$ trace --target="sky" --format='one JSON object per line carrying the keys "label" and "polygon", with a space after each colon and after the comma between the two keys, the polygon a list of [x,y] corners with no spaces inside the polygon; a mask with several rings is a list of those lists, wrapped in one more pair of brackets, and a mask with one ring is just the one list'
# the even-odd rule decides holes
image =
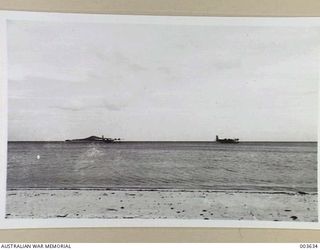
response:
{"label": "sky", "polygon": [[215,140],[215,136],[237,138],[244,141],[317,141],[319,53],[320,35],[318,28],[304,27],[263,27],[148,24],[69,23],[42,21],[8,21],[8,137],[10,141],[62,140],[87,137],[92,135],[121,138],[136,141],[206,141]]}

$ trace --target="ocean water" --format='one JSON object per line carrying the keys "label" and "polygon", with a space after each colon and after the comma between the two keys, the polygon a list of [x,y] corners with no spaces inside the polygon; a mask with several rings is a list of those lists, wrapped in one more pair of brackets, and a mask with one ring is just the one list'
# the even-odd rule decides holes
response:
{"label": "ocean water", "polygon": [[160,189],[182,189],[239,190],[292,191],[317,192],[317,143],[243,142],[236,144],[221,144],[213,142],[125,142],[112,144],[90,143],[36,142],[8,142],[7,189],[30,188],[49,188],[53,189],[68,188],[101,188]]}

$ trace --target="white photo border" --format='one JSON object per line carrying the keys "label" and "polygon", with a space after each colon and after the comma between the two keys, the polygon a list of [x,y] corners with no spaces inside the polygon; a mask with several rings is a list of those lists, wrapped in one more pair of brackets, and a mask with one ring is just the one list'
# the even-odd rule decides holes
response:
{"label": "white photo border", "polygon": [[[300,27],[304,26],[311,27],[320,27],[320,17],[220,17],[164,16],[130,15],[94,14],[57,13],[45,12],[8,11],[0,11],[0,120],[0,228],[59,228],[82,227],[222,227],[253,228],[280,228],[303,229],[320,229],[320,209],[319,195],[320,185],[320,174],[317,170],[318,190],[318,222],[295,222],[251,221],[221,220],[206,220],[174,219],[137,219],[133,220],[123,219],[23,219],[6,219],[6,185],[7,163],[7,133],[8,129],[7,92],[7,21],[11,20],[30,21],[43,21],[62,22],[85,23],[119,23],[141,24],[145,23],[152,24],[196,25],[239,26],[289,27]],[[319,140],[319,129],[320,115],[316,114],[318,118],[318,142]],[[319,171],[319,154],[317,154],[318,169]],[[320,109],[320,103],[318,100],[318,114]],[[319,73],[318,82],[320,78],[320,64],[319,67]],[[319,59],[320,57],[320,44],[319,46]],[[317,143],[318,151],[319,152],[320,147]]]}

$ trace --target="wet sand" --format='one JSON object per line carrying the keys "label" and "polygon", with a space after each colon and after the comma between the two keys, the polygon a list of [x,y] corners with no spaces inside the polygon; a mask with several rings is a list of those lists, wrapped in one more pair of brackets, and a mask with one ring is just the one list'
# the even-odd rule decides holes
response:
{"label": "wet sand", "polygon": [[123,190],[119,191],[109,190],[38,190],[15,190],[7,191],[7,199],[6,218],[91,218],[114,219],[191,219],[214,220],[220,219],[243,220],[286,221],[292,221],[317,222],[317,194],[291,193],[244,192],[234,191],[189,191],[155,190],[151,191]]}

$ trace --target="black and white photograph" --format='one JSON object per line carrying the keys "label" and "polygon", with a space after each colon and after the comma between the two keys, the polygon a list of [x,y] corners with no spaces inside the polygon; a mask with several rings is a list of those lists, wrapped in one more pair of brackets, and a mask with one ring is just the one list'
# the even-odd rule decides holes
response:
{"label": "black and white photograph", "polygon": [[69,14],[55,14],[55,19],[19,18],[6,20],[7,124],[5,220],[24,219],[71,219],[75,221],[80,219],[129,220],[164,220],[225,221],[264,221],[278,223],[318,222],[318,177],[317,165],[319,64],[320,54],[320,25],[292,24],[288,21],[281,25],[259,22],[258,18],[246,19],[244,23],[232,19],[225,24],[217,18],[183,17],[166,17],[102,16],[96,23],[88,18],[79,22],[76,15],[63,19]]}

